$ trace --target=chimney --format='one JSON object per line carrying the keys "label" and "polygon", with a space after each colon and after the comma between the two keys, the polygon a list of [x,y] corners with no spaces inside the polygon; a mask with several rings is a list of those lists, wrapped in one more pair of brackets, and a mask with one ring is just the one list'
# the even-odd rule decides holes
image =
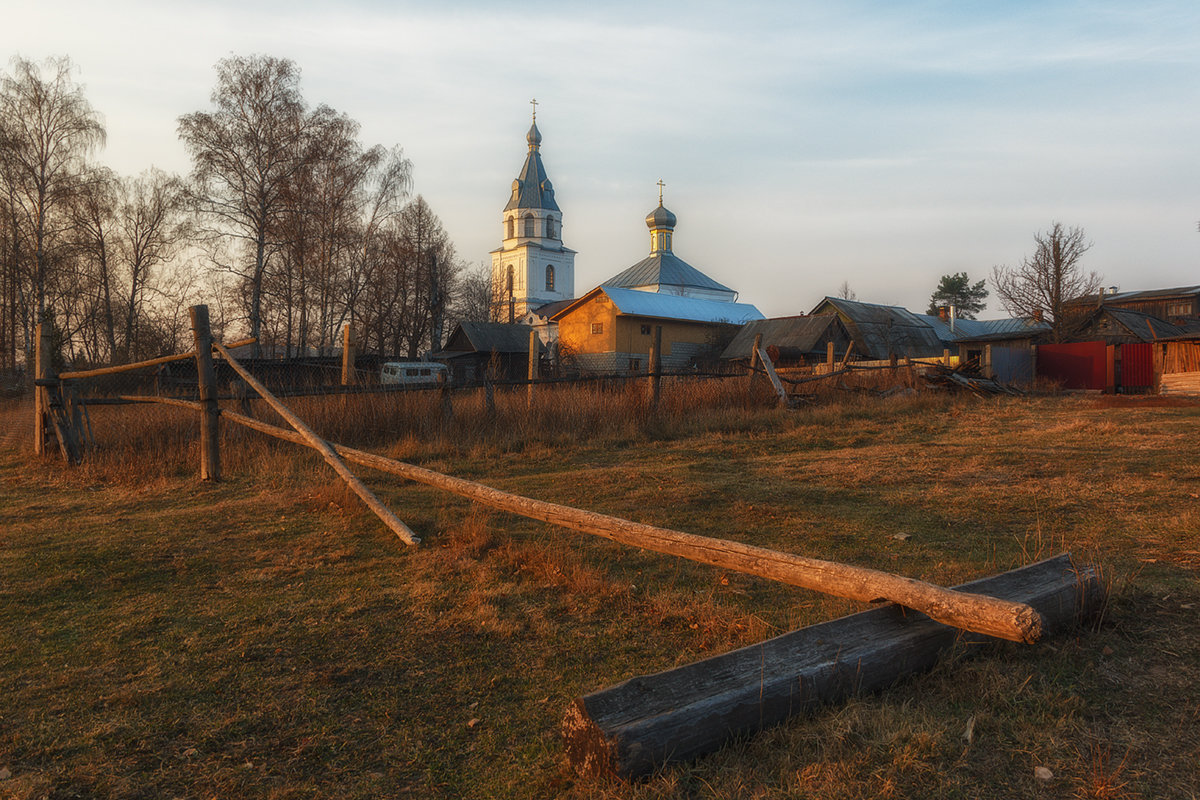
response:
{"label": "chimney", "polygon": [[1043,309],[1039,307],[1034,309],[1032,318],[1034,323],[1042,323],[1044,318]]}
{"label": "chimney", "polygon": [[954,305],[949,305],[949,326],[952,333],[955,331],[956,313],[956,309]]}
{"label": "chimney", "polygon": [[949,310],[948,306],[938,306],[938,316],[941,321],[946,322],[948,319]]}

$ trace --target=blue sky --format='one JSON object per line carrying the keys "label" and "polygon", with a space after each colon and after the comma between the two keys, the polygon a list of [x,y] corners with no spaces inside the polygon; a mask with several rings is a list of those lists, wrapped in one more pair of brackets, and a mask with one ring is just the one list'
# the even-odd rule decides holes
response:
{"label": "blue sky", "polygon": [[[1014,264],[1030,251],[1034,232],[1056,220],[1084,227],[1094,244],[1085,264],[1125,290],[1200,283],[1200,167],[1200,3],[1004,2],[713,3],[276,3],[64,2],[7,10],[0,52],[31,57],[70,54],[110,134],[102,160],[125,174],[153,165],[183,173],[189,165],[174,131],[178,115],[207,107],[217,59],[230,54],[267,53],[297,61],[308,101],[326,103],[360,120],[366,143],[400,144],[415,164],[415,190],[432,203],[466,262],[479,264],[499,242],[501,210],[524,156],[531,97],[538,97],[543,156],[564,214],[564,242],[578,251],[576,287],[582,292],[645,256],[649,244],[642,218],[656,204],[658,179],[666,181],[666,204],[679,216],[675,252],[771,315],[803,313],[846,280],[862,299],[923,309],[941,274],[965,270],[975,279],[988,277],[993,264]],[[994,301],[984,315],[1003,315]]]}

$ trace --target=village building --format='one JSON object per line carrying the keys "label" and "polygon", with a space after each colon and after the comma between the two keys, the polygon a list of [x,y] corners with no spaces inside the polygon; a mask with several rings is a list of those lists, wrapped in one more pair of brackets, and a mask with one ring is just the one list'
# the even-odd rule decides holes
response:
{"label": "village building", "polygon": [[833,347],[834,358],[843,358],[851,339],[837,314],[822,314],[813,316],[791,316],[751,321],[744,325],[721,354],[721,360],[751,363],[754,341],[761,335],[761,345],[776,367],[786,368],[809,366],[827,360],[830,343]]}
{"label": "village building", "polygon": [[[525,325],[493,322],[478,322],[464,321],[457,325],[442,350],[433,354],[433,358],[448,365],[452,384],[459,386],[472,384],[485,380],[525,380],[528,376],[531,328]],[[547,349],[538,341],[539,360]]]}
{"label": "village building", "polygon": [[[550,303],[575,299],[575,251],[565,246],[562,240],[563,216],[555,198],[553,186],[547,175],[540,153],[542,137],[536,126],[536,105],[533,122],[527,134],[528,151],[521,171],[513,182],[509,199],[503,211],[503,237],[501,247],[492,251],[491,277],[494,321],[509,322],[525,321],[530,313]],[[553,338],[548,332],[545,339]]]}
{"label": "village building", "polygon": [[1200,285],[1174,288],[1104,293],[1082,296],[1063,303],[1066,309],[1072,316],[1087,314],[1101,306],[1139,312],[1172,323],[1200,320]]}
{"label": "village building", "polygon": [[602,285],[570,304],[554,316],[559,336],[559,357],[565,366],[589,373],[647,373],[650,349],[657,328],[662,328],[661,363],[664,371],[677,371],[691,368],[704,359],[716,358],[740,325],[764,317],[754,305]]}
{"label": "village building", "polygon": [[737,292],[710,277],[675,255],[673,251],[674,230],[677,223],[677,216],[663,206],[662,184],[660,180],[659,204],[645,219],[650,232],[650,255],[620,273],[601,283],[602,286],[630,289],[701,299],[726,302],[736,302]]}

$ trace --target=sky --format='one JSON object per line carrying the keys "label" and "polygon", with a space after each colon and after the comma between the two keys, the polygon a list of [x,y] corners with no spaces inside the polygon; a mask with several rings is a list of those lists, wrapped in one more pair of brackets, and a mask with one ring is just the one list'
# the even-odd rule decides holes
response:
{"label": "sky", "polygon": [[[860,300],[925,310],[941,275],[964,271],[974,280],[989,278],[994,265],[1015,265],[1032,252],[1034,234],[1055,222],[1082,227],[1093,244],[1083,264],[1123,291],[1200,284],[1200,3],[1184,2],[742,2],[425,2],[353,0],[338,2],[70,0],[42,3],[3,0],[0,54],[36,59],[67,54],[109,134],[99,161],[128,176],[153,166],[186,175],[191,165],[175,130],[179,115],[209,108],[219,58],[257,53],[292,59],[302,68],[302,91],[309,104],[325,103],[361,122],[364,144],[400,145],[414,164],[414,192],[430,202],[466,265],[479,265],[500,245],[502,211],[524,159],[532,99],[536,97],[542,156],[563,214],[563,242],[576,251],[576,290],[579,295],[649,254],[644,218],[657,204],[659,179],[665,183],[664,204],[679,217],[673,251],[771,316],[805,313],[846,282]],[[993,296],[982,317],[1006,316]]]}

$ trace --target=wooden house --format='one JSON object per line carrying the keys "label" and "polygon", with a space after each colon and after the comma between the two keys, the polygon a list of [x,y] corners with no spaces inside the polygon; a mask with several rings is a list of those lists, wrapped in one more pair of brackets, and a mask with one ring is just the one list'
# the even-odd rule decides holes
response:
{"label": "wooden house", "polygon": [[597,374],[647,373],[650,347],[657,326],[662,328],[661,364],[665,372],[690,368],[707,357],[716,357],[741,325],[764,317],[753,305],[600,285],[561,310],[551,319],[558,324],[560,360],[564,367]]}
{"label": "wooden house", "polygon": [[1173,288],[1112,293],[1079,297],[1065,303],[1065,309],[1072,316],[1082,316],[1102,307],[1133,311],[1173,323],[1200,319],[1200,286],[1186,286]]}
{"label": "wooden house", "polygon": [[[452,384],[467,385],[480,382],[487,378],[494,380],[527,380],[532,327],[520,324],[491,322],[462,322],[455,328],[443,349],[433,354],[433,359],[446,364],[449,368]],[[537,342],[539,359],[545,354],[546,348],[539,338]]]}

